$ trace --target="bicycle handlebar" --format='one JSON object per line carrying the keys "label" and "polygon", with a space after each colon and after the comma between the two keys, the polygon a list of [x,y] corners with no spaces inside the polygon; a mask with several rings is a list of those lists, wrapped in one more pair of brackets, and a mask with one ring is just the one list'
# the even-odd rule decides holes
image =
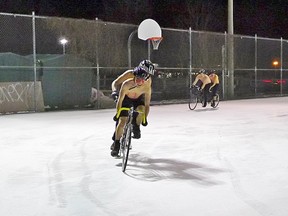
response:
{"label": "bicycle handlebar", "polygon": [[[134,107],[129,108],[125,107],[120,108],[117,112],[116,117],[118,120],[119,118],[122,110],[123,111],[129,111],[133,109],[133,113],[134,112],[141,114],[145,114],[143,113],[145,112],[138,111],[133,108]],[[146,119],[145,115],[143,115],[142,118],[142,123],[145,124],[146,124]]]}

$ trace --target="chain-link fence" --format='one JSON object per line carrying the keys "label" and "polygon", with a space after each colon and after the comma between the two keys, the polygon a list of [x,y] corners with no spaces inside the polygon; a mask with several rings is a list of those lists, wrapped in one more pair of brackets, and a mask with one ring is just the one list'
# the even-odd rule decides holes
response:
{"label": "chain-link fence", "polygon": [[[185,102],[187,98],[187,90],[196,73],[201,69],[215,70],[219,76],[221,84],[220,93],[222,99],[251,98],[274,95],[281,96],[287,94],[288,62],[284,61],[288,56],[288,40],[235,35],[232,37],[225,33],[202,32],[198,31],[162,28],[162,34],[164,38],[160,45],[158,50],[153,50],[147,41],[139,40],[136,33],[138,26],[133,25],[105,22],[97,19],[91,20],[50,17],[42,17],[33,15],[7,14],[0,12],[0,113],[24,111],[39,111],[47,109],[94,108],[108,108],[116,106],[110,97],[112,81],[126,70],[137,65],[141,60],[149,58],[158,65],[157,75],[153,77],[152,103],[175,102]],[[64,37],[68,43],[59,43]]]}

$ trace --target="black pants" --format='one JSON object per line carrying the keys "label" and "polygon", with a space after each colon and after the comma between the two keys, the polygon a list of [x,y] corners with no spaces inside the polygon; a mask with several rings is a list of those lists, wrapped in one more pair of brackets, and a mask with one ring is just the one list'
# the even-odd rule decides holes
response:
{"label": "black pants", "polygon": [[[126,96],[125,97],[122,103],[122,107],[125,107],[129,108],[133,106],[135,109],[139,106],[141,105],[145,105],[144,100],[144,95],[139,96],[137,99],[132,99]],[[128,112],[127,110],[123,110],[122,112],[121,110],[120,117],[123,116],[128,116]],[[115,141],[115,130],[114,133],[112,137],[112,140]],[[134,116],[132,123],[135,124],[136,124],[136,120]],[[118,121],[116,121],[115,128],[117,127],[118,123]]]}
{"label": "black pants", "polygon": [[217,91],[218,93],[219,84],[217,84],[211,89],[212,93],[212,97],[216,96]]}
{"label": "black pants", "polygon": [[204,101],[203,105],[206,106],[207,104],[207,100],[209,93],[209,89],[211,85],[211,83],[207,84],[206,84],[203,90],[203,97]]}

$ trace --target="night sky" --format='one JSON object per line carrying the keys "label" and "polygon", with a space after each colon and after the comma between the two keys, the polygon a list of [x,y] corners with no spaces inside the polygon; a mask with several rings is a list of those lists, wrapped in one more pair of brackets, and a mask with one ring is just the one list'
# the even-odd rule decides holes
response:
{"label": "night sky", "polygon": [[[194,30],[200,30],[218,32],[223,32],[227,31],[227,8],[228,0],[133,0],[0,0],[0,12],[27,14],[31,14],[34,10],[36,15],[47,16],[67,17],[71,18],[92,19],[98,18],[105,21],[134,24],[138,24],[145,19],[150,18],[155,19],[161,27],[183,29],[187,29],[190,27]],[[234,34],[250,35],[253,36],[256,34],[261,37],[281,38],[288,39],[288,0],[234,0]]]}

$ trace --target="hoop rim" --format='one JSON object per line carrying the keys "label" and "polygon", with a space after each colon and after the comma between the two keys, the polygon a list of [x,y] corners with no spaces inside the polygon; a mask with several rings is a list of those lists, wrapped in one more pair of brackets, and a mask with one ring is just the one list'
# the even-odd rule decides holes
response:
{"label": "hoop rim", "polygon": [[161,37],[151,37],[146,40],[149,40],[154,41],[161,40],[164,38],[160,36]]}

